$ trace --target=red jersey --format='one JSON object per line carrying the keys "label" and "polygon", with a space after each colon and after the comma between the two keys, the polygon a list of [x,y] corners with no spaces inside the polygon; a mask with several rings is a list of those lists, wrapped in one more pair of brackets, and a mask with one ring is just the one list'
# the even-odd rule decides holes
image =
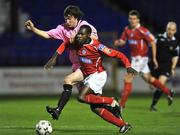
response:
{"label": "red jersey", "polygon": [[137,55],[143,56],[147,56],[148,50],[148,43],[153,42],[155,38],[154,37],[150,32],[149,30],[144,27],[143,27],[139,25],[137,28],[133,29],[127,26],[127,28],[126,26],[120,38],[121,40],[126,41],[127,41],[130,46],[131,50],[131,56],[139,56]]}
{"label": "red jersey", "polygon": [[120,52],[107,47],[96,40],[92,40],[89,44],[84,44],[77,52],[80,61],[81,69],[84,75],[87,76],[96,72],[101,72],[105,70],[103,65],[102,64],[102,59],[101,54],[104,54],[110,57],[114,57],[117,58],[122,61],[125,66],[126,67],[130,67],[131,65],[128,59],[124,54]]}

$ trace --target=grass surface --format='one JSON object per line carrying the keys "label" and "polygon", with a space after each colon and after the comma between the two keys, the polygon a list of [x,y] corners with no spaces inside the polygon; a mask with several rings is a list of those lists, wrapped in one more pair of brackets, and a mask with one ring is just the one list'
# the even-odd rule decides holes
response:
{"label": "grass surface", "polygon": [[[46,113],[45,108],[46,105],[56,105],[58,98],[47,98],[38,97],[34,98],[7,98],[0,99],[0,135],[35,135],[35,126],[38,121],[43,119],[48,120],[52,123],[53,127],[53,135],[118,135],[119,128],[113,125],[106,122],[90,111],[89,106],[85,104],[80,103],[74,98],[71,99],[62,113],[60,119],[57,121],[53,121],[50,116]],[[127,135],[178,135],[180,132],[180,98],[176,97],[172,106],[167,106],[167,102],[165,98],[161,99],[158,105],[158,112],[149,112],[149,105],[151,101],[151,97],[141,97],[130,97],[125,110],[123,112],[123,116],[125,120],[132,124],[133,128]]]}

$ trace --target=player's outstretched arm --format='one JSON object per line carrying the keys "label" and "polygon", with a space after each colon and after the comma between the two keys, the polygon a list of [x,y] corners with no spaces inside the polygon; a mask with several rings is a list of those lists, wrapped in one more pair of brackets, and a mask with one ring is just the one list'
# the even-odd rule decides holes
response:
{"label": "player's outstretched arm", "polygon": [[29,20],[25,22],[25,26],[27,29],[40,36],[47,39],[51,38],[46,31],[41,30],[35,27],[32,21],[30,20]]}
{"label": "player's outstretched arm", "polygon": [[137,75],[138,73],[136,70],[131,67],[131,64],[126,56],[127,55],[125,55],[122,53],[111,48],[109,48],[102,44],[100,44],[98,48],[98,49],[108,56],[117,58],[122,61],[126,68],[128,73],[130,73],[134,75]]}
{"label": "player's outstretched arm", "polygon": [[118,51],[108,47],[102,44],[99,44],[98,49],[99,50],[101,51],[106,55],[110,57],[118,58],[121,62],[122,61],[126,68],[131,67],[131,64],[126,56],[122,53]]}

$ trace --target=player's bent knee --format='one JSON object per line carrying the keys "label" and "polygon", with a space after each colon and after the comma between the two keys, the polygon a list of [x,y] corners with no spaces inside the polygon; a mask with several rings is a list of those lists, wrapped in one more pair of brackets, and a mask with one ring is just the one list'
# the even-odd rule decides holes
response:
{"label": "player's bent knee", "polygon": [[72,86],[72,81],[71,77],[67,76],[66,78],[65,76],[64,83],[65,84],[71,84]]}
{"label": "player's bent knee", "polygon": [[154,77],[150,77],[149,82],[152,83],[156,80],[155,79]]}
{"label": "player's bent knee", "polygon": [[90,105],[91,111],[96,112],[100,111],[99,110],[99,109],[98,105],[94,104],[92,104]]}
{"label": "player's bent knee", "polygon": [[124,77],[124,81],[127,82],[132,82],[133,80],[133,76],[131,75],[127,75]]}

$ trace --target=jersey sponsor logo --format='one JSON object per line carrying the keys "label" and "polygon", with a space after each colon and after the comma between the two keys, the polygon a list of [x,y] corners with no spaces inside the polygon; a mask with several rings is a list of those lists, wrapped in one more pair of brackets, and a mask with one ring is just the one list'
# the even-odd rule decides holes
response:
{"label": "jersey sponsor logo", "polygon": [[86,54],[86,50],[82,50],[82,53],[83,55]]}
{"label": "jersey sponsor logo", "polygon": [[80,61],[83,63],[90,64],[92,64],[92,60],[84,57],[80,57]]}
{"label": "jersey sponsor logo", "polygon": [[137,45],[137,41],[135,40],[128,40],[128,43],[131,44]]}
{"label": "jersey sponsor logo", "polygon": [[106,46],[102,44],[101,43],[98,47],[98,50],[102,51],[105,47],[106,49]]}

